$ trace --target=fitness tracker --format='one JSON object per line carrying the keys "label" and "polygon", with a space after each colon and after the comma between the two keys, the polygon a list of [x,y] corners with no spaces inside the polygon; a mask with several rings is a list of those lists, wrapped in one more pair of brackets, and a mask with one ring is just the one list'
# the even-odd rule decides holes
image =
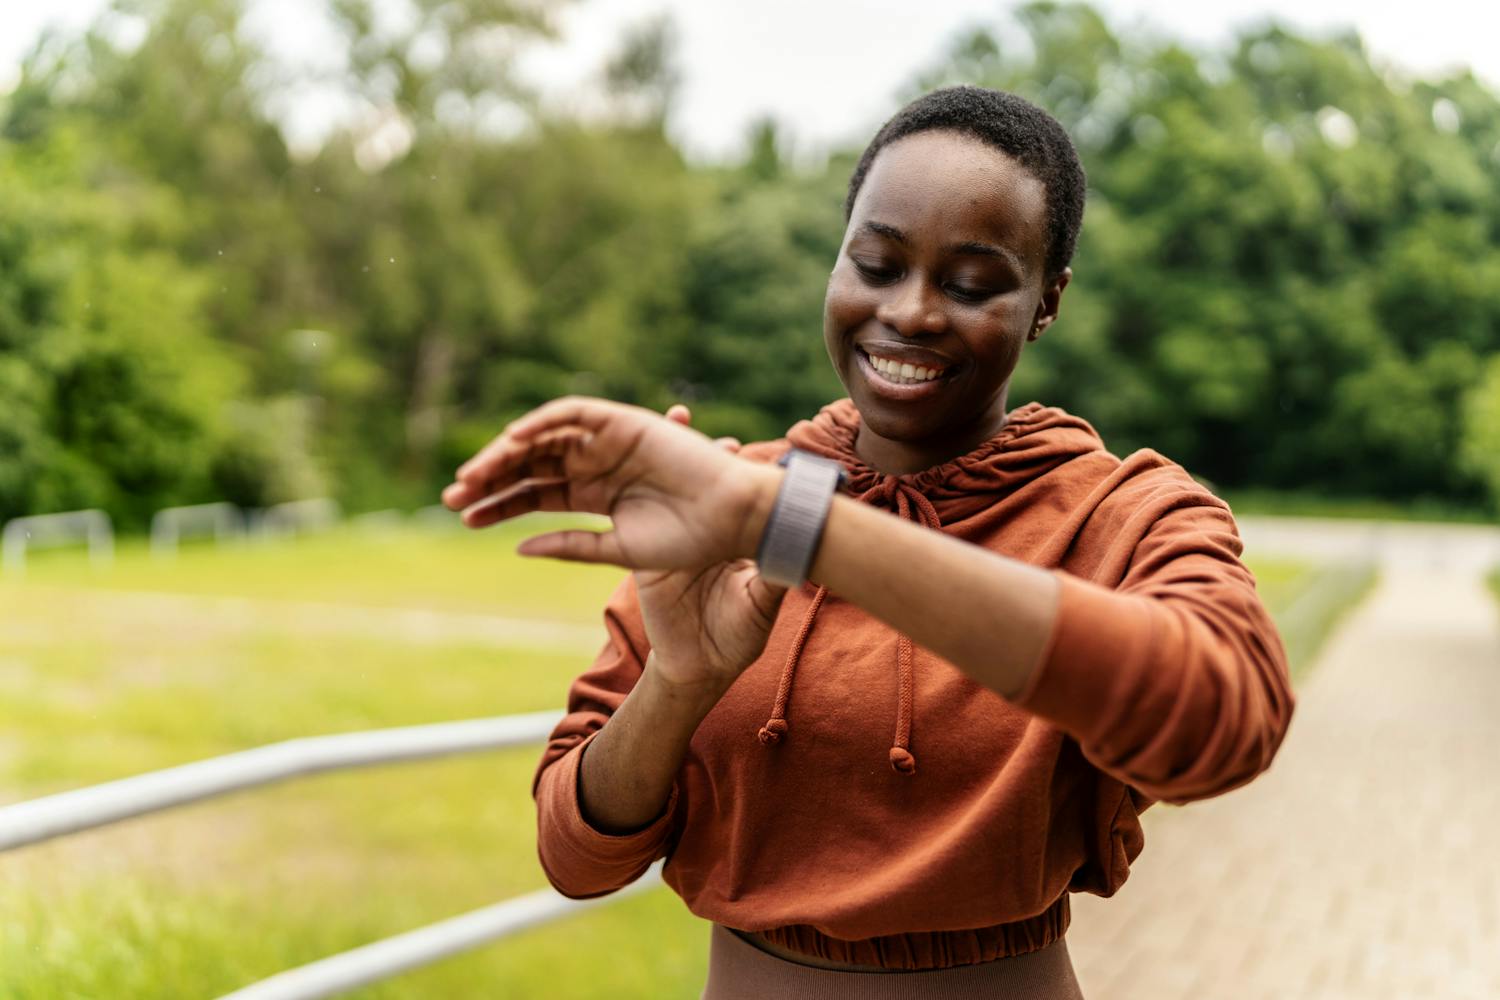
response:
{"label": "fitness tracker", "polygon": [[800,586],[806,579],[819,543],[834,494],[848,478],[840,463],[793,448],[777,462],[787,469],[758,546],[756,560],[761,576],[768,581],[788,588]]}

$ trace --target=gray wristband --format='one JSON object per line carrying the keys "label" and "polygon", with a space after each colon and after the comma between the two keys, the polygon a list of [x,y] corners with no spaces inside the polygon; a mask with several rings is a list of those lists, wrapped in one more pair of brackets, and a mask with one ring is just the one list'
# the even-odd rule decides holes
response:
{"label": "gray wristband", "polygon": [[761,576],[768,581],[786,587],[798,587],[805,581],[818,547],[833,495],[847,477],[841,464],[792,448],[779,462],[787,470],[761,538],[756,557]]}

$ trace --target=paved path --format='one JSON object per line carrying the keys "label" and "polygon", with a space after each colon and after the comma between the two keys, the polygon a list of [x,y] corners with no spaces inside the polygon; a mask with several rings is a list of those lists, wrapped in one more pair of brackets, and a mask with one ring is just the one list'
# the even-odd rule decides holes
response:
{"label": "paved path", "polygon": [[1376,548],[1384,569],[1377,590],[1334,636],[1300,692],[1292,727],[1271,770],[1243,789],[1183,808],[1156,806],[1145,815],[1147,844],[1126,885],[1112,900],[1076,894],[1069,945],[1088,1000],[1327,998],[1334,1000],[1500,999],[1500,615],[1475,570],[1490,558],[1475,551],[1500,552],[1500,533],[1459,533],[1440,543],[1422,529],[1390,532]]}

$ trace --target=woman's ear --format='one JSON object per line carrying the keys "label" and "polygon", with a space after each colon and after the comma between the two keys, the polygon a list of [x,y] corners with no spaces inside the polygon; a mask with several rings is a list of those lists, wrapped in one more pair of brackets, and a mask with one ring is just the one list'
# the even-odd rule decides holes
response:
{"label": "woman's ear", "polygon": [[1056,320],[1060,305],[1060,299],[1072,276],[1071,268],[1065,268],[1051,279],[1045,288],[1033,319],[1032,327],[1027,337],[1028,341],[1034,341]]}

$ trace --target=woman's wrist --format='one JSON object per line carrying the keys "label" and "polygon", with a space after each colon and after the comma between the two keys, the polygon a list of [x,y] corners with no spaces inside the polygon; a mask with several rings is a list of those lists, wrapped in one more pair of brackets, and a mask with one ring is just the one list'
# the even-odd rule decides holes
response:
{"label": "woman's wrist", "polygon": [[740,513],[739,517],[740,531],[735,547],[735,557],[740,558],[755,558],[778,493],[785,471],[778,466],[755,463],[747,469],[739,503]]}
{"label": "woman's wrist", "polygon": [[627,835],[643,828],[660,816],[697,727],[723,693],[712,684],[675,684],[661,676],[653,651],[647,658],[641,679],[584,752],[579,775],[579,805],[586,822],[597,830],[614,835]]}
{"label": "woman's wrist", "polygon": [[723,696],[732,680],[726,682],[715,677],[696,681],[679,681],[671,679],[671,671],[664,669],[656,651],[651,650],[645,661],[641,683],[645,685],[653,701],[666,707],[671,714],[693,720],[693,729]]}

